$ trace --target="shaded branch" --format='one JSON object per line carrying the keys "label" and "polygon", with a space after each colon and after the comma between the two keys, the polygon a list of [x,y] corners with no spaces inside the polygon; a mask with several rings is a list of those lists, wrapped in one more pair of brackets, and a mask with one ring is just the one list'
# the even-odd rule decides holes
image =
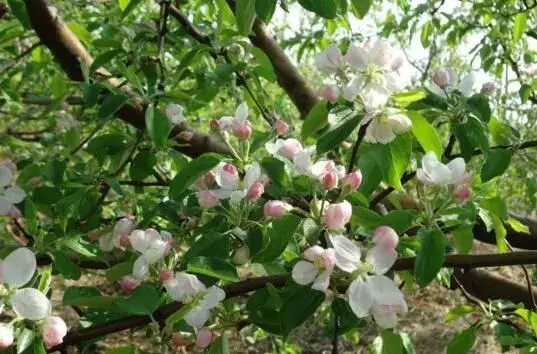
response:
{"label": "shaded branch", "polygon": [[1,75],[6,71],[10,69],[15,66],[18,62],[37,48],[43,44],[40,42],[36,42],[38,43],[35,43],[30,47],[14,58],[6,61],[3,65],[0,66],[0,75]]}

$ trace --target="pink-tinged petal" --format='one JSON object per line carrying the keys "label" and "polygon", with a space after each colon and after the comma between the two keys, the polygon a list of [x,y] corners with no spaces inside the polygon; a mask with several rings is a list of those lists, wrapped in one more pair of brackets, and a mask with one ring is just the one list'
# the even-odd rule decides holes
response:
{"label": "pink-tinged petal", "polygon": [[335,257],[336,265],[342,270],[346,272],[351,273],[356,270],[356,269],[360,263],[361,252],[359,247],[353,242],[341,234],[336,236],[330,236],[330,240],[332,244],[335,251]]}
{"label": "pink-tinged petal", "polygon": [[452,179],[452,183],[458,183],[462,182],[465,177],[465,169],[466,167],[465,162],[463,158],[456,158],[448,163],[446,166],[451,172]]}
{"label": "pink-tinged petal", "polygon": [[213,335],[211,331],[207,329],[203,329],[198,333],[195,344],[197,348],[203,349],[208,347],[211,343],[213,338]]}
{"label": "pink-tinged petal", "polygon": [[403,294],[394,282],[393,280],[383,275],[373,275],[368,277],[366,281],[367,281],[373,294],[376,304],[383,305],[390,305],[399,312],[407,312],[407,307],[406,302]]}
{"label": "pink-tinged petal", "polygon": [[325,268],[331,273],[336,263],[336,257],[335,250],[332,248],[328,248],[323,251],[322,257],[324,264]]}
{"label": "pink-tinged petal", "polygon": [[363,48],[355,46],[352,43],[349,47],[345,56],[346,60],[353,69],[358,70],[364,70],[369,63],[369,59],[367,53]]}
{"label": "pink-tinged petal", "polygon": [[191,326],[195,328],[199,328],[203,327],[208,320],[210,316],[210,311],[197,307],[195,308],[186,314],[185,318],[185,322]]}
{"label": "pink-tinged petal", "polygon": [[383,305],[377,305],[373,307],[372,313],[376,323],[379,327],[384,328],[394,328],[397,323],[397,314],[393,311],[383,309]]}
{"label": "pink-tinged petal", "polygon": [[11,300],[11,305],[14,312],[19,316],[25,319],[36,321],[44,319],[50,315],[51,309],[51,304],[48,298],[44,294],[37,290],[32,288],[25,288],[17,291]]}
{"label": "pink-tinged petal", "polygon": [[314,264],[306,261],[299,261],[294,265],[292,272],[292,277],[295,282],[301,285],[306,285],[312,283],[317,275],[318,274],[318,270]]}
{"label": "pink-tinged petal", "polygon": [[248,117],[249,111],[249,110],[248,106],[246,102],[242,102],[237,108],[235,112],[235,119],[238,121],[246,121]]}
{"label": "pink-tinged petal", "polygon": [[328,289],[330,280],[330,272],[327,270],[325,270],[319,274],[315,279],[312,285],[312,288],[316,290],[324,292]]}
{"label": "pink-tinged petal", "polygon": [[260,178],[261,174],[261,170],[259,165],[256,161],[247,168],[245,174],[244,178],[244,182],[247,188],[251,187],[255,181],[256,182]]}
{"label": "pink-tinged petal", "polygon": [[305,259],[311,262],[315,262],[319,257],[322,257],[324,250],[323,248],[317,245],[315,245],[303,251],[303,255]]}
{"label": "pink-tinged petal", "polygon": [[18,186],[14,186],[7,188],[4,193],[4,199],[13,204],[15,204],[19,203],[23,201],[26,195],[25,191],[21,188]]}
{"label": "pink-tinged petal", "polygon": [[12,288],[19,288],[29,282],[32,278],[36,269],[36,259],[34,253],[27,248],[19,248],[11,253],[2,261],[2,268],[3,280],[5,284]]}
{"label": "pink-tinged petal", "polygon": [[67,335],[67,326],[63,319],[59,317],[55,316],[51,316],[44,321],[43,328],[43,341],[46,348],[50,348],[60,344],[63,342],[63,338]]}
{"label": "pink-tinged petal", "polygon": [[368,262],[374,266],[374,272],[378,274],[383,274],[387,272],[391,268],[395,262],[397,258],[397,252],[392,249],[384,249],[377,245],[370,249],[366,256],[367,263]]}
{"label": "pink-tinged petal", "polygon": [[374,303],[374,295],[371,290],[368,284],[360,279],[356,279],[350,284],[348,293],[349,303],[350,307],[357,317],[361,318],[367,316]]}
{"label": "pink-tinged petal", "polygon": [[386,250],[395,249],[399,241],[399,237],[394,229],[388,226],[378,226],[373,232],[373,240],[375,244]]}
{"label": "pink-tinged petal", "polygon": [[14,339],[13,328],[4,324],[0,324],[0,350],[3,350],[9,347],[13,344]]}

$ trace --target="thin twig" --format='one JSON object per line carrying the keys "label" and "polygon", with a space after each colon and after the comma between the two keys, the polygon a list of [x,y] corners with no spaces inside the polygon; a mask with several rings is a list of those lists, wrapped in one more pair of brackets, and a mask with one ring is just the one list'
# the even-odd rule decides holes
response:
{"label": "thin twig", "polygon": [[20,60],[29,54],[34,50],[43,44],[39,41],[14,58],[6,61],[1,67],[0,65],[0,75],[1,75],[6,71],[10,69],[16,65],[19,61]]}
{"label": "thin twig", "polygon": [[[528,289],[528,293],[529,293],[532,306],[532,311],[536,311],[537,309],[537,305],[535,297],[533,290],[531,281],[527,268],[522,264],[520,265],[524,273],[527,287]],[[506,239],[505,242],[510,251],[513,252],[513,248],[512,247]]]}
{"label": "thin twig", "polygon": [[369,127],[370,121],[359,128],[357,139],[352,151],[351,156],[347,170],[347,173],[351,173],[354,168],[355,162],[359,148],[359,147],[365,136],[368,125]]}
{"label": "thin twig", "polygon": [[35,241],[35,237],[29,234],[25,229],[19,222],[16,218],[12,218],[13,222],[17,227],[23,234],[28,241],[27,245],[25,246],[31,246],[33,245]]}
{"label": "thin twig", "polygon": [[93,137],[98,131],[104,127],[104,122],[100,122],[90,133],[86,138],[81,141],[79,145],[70,152],[71,155],[73,155],[77,153],[89,140],[93,138]]}

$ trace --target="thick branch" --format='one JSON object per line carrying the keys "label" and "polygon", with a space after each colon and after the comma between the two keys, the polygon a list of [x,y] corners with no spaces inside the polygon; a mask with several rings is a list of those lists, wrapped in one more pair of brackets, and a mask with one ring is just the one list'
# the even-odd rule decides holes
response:
{"label": "thick branch", "polygon": [[[65,72],[73,81],[83,81],[81,62],[89,67],[94,60],[73,32],[66,26],[58,15],[56,8],[48,6],[45,0],[25,0],[26,8],[31,24],[43,44],[48,47]],[[215,152],[225,154],[230,154],[228,147],[206,135],[189,128],[184,124],[174,126],[171,134],[179,144],[177,149],[190,156],[194,157],[206,152]],[[115,114],[121,119],[139,129],[145,129],[145,107],[136,99],[128,85],[123,85],[120,90],[132,98],[131,103],[124,106]],[[109,79],[107,83],[116,88],[120,86],[119,80]],[[111,76],[105,69],[101,68],[96,72],[105,77]]]}

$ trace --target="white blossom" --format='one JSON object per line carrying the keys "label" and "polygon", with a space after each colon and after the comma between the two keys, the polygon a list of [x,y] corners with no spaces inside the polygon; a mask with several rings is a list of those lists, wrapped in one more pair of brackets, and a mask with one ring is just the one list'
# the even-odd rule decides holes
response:
{"label": "white blossom", "polygon": [[365,116],[361,123],[363,125],[369,123],[364,140],[371,143],[377,143],[386,144],[394,140],[398,134],[401,134],[410,130],[412,126],[412,123],[410,119],[399,111],[392,108],[387,108],[382,111],[372,114],[370,113]]}
{"label": "white blossom", "polygon": [[221,188],[215,191],[220,199],[230,199],[232,203],[238,203],[246,197],[248,191],[254,183],[259,181],[262,175],[259,164],[255,162],[248,166],[246,169],[244,178],[241,180],[235,167],[232,165],[221,162],[214,170],[216,183]]}
{"label": "white blossom", "polygon": [[431,151],[424,156],[422,160],[422,167],[417,170],[417,177],[421,182],[432,185],[440,185],[457,184],[466,181],[469,175],[465,173],[465,162],[463,158],[456,158],[445,165],[439,161],[435,153]]}

